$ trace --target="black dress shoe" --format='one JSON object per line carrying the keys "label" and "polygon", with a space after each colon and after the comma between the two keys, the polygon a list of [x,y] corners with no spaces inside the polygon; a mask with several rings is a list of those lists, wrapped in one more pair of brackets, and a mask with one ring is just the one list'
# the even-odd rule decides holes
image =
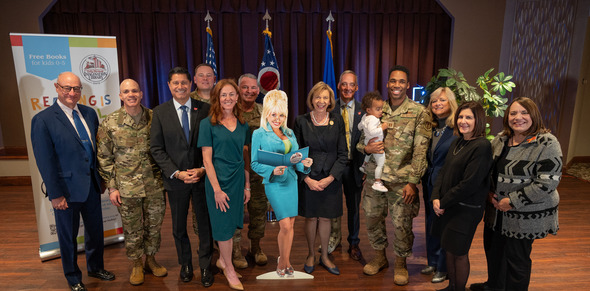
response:
{"label": "black dress shoe", "polygon": [[78,284],[70,285],[70,289],[73,291],[85,291],[87,290],[84,284],[82,283],[76,283]]}
{"label": "black dress shoe", "polygon": [[211,287],[214,281],[214,277],[210,269],[206,268],[208,269],[201,269],[201,279],[202,285],[205,287]]}
{"label": "black dress shoe", "polygon": [[93,277],[106,281],[111,281],[115,279],[115,274],[113,274],[113,273],[103,269],[93,272],[90,272],[89,270],[88,275],[89,277]]}
{"label": "black dress shoe", "polygon": [[186,265],[184,265],[181,267],[180,276],[181,280],[184,282],[190,282],[193,278],[193,270],[190,266]]}
{"label": "black dress shoe", "polygon": [[487,282],[483,282],[485,283],[474,283],[470,285],[470,290],[475,291],[488,291],[503,290],[501,289],[495,289],[490,287]]}
{"label": "black dress shoe", "polygon": [[352,245],[350,245],[348,252],[351,259],[358,261],[361,259],[362,255],[361,251],[357,243]]}

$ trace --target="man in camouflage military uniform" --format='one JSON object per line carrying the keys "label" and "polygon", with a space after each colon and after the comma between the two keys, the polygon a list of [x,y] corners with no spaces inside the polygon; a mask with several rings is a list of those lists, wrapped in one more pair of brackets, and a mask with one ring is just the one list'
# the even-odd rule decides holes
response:
{"label": "man in camouflage military uniform", "polygon": [[383,108],[382,122],[386,122],[388,126],[383,142],[373,142],[364,147],[364,136],[361,137],[357,149],[368,154],[385,152],[386,159],[381,178],[389,191],[384,193],[373,190],[371,186],[374,181],[374,171],[376,164],[373,158],[366,168],[367,176],[364,186],[363,208],[365,212],[369,241],[376,253],[376,257],[364,267],[363,272],[368,275],[374,275],[384,268],[388,267],[388,263],[385,253],[388,244],[385,220],[389,210],[394,228],[394,237],[393,244],[396,257],[394,267],[394,283],[398,285],[406,285],[408,281],[408,273],[405,259],[411,255],[414,237],[412,230],[412,220],[418,215],[420,202],[417,197],[418,191],[416,185],[420,180],[427,166],[426,153],[431,135],[431,118],[423,106],[411,100],[406,96],[406,92],[410,87],[408,80],[409,73],[408,69],[402,66],[394,66],[390,71],[387,87],[388,91],[388,99]]}
{"label": "man in camouflage military uniform", "polygon": [[159,250],[161,238],[160,232],[166,207],[165,202],[163,185],[160,170],[150,154],[150,130],[152,118],[152,111],[140,104],[142,96],[138,83],[130,79],[125,79],[120,86],[120,99],[124,102],[124,107],[107,116],[98,129],[97,155],[100,167],[99,172],[108,187],[112,204],[117,207],[122,219],[127,257],[134,262],[129,282],[133,285],[143,284],[144,278],[144,266],[141,256],[146,255],[145,269],[150,270],[157,277],[167,276],[167,270],[156,262],[154,256]]}
{"label": "man in camouflage military uniform", "polygon": [[212,66],[208,64],[202,63],[195,68],[194,81],[197,88],[193,92],[189,93],[191,98],[205,102],[210,104],[210,94],[214,86],[216,81],[216,77],[213,70]]}
{"label": "man in camouflage military uniform", "polygon": [[[215,85],[216,79],[213,69],[209,64],[202,63],[195,67],[195,71],[194,78],[193,78],[197,88],[194,91],[190,93],[190,97],[196,100],[202,101],[209,104],[210,102],[210,93]],[[198,236],[198,225],[195,212],[192,212],[193,228],[196,235]],[[247,268],[247,262],[246,265]]]}
{"label": "man in camouflage military uniform", "polygon": [[[266,214],[269,208],[269,204],[265,194],[262,182],[262,178],[252,170],[250,169],[251,198],[247,206],[249,215],[248,236],[250,240],[250,247],[248,255],[252,257],[257,265],[263,265],[267,264],[267,257],[260,248],[260,239],[264,237],[266,218]],[[241,103],[243,111],[243,117],[248,122],[251,133],[260,127],[260,122],[262,110],[262,105],[255,102],[260,91],[257,82],[257,78],[252,74],[245,74],[240,77],[238,81],[241,97]],[[243,257],[241,253],[240,243],[241,235],[240,229],[237,229],[236,234],[233,238],[234,239],[233,262],[236,267],[240,267],[239,263],[245,262],[244,268],[248,266],[246,261]],[[249,168],[249,162],[247,166]]]}

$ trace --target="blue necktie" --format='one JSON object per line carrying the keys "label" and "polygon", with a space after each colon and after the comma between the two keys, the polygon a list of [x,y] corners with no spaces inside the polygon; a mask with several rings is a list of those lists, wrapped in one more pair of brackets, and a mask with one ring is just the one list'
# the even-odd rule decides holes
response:
{"label": "blue necktie", "polygon": [[183,130],[184,131],[187,142],[189,142],[189,122],[187,109],[189,108],[185,105],[183,105],[180,107],[182,110],[182,116],[181,118]]}
{"label": "blue necktie", "polygon": [[92,168],[94,168],[94,154],[93,147],[85,127],[84,126],[76,110],[73,110],[73,115],[74,123],[78,132],[80,138],[85,149],[87,156],[88,160],[89,160]]}

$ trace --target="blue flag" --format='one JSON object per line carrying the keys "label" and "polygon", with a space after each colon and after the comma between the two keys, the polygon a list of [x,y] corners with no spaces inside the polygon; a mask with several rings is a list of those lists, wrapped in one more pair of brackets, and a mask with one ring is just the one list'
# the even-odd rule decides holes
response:
{"label": "blue flag", "polygon": [[208,27],[206,28],[207,36],[207,46],[205,59],[205,63],[210,65],[212,67],[217,80],[218,80],[218,76],[216,63],[215,58],[215,53],[212,36],[212,30]]}
{"label": "blue flag", "polygon": [[271,40],[271,32],[267,29],[262,32],[265,36],[265,45],[263,57],[258,75],[258,83],[262,93],[265,94],[269,91],[280,88],[280,75],[276,58]]}
{"label": "blue flag", "polygon": [[327,35],[325,55],[325,59],[323,77],[323,81],[330,86],[335,93],[337,92],[336,89],[337,89],[334,70],[333,57],[332,52],[333,52],[331,36],[332,36],[332,33],[329,29],[326,33]]}

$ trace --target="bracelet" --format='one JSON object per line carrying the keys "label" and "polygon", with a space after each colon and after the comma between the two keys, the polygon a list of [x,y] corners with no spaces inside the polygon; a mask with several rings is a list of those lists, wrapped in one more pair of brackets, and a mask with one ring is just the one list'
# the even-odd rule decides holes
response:
{"label": "bracelet", "polygon": [[244,188],[244,190],[249,191],[251,191],[251,188]]}

